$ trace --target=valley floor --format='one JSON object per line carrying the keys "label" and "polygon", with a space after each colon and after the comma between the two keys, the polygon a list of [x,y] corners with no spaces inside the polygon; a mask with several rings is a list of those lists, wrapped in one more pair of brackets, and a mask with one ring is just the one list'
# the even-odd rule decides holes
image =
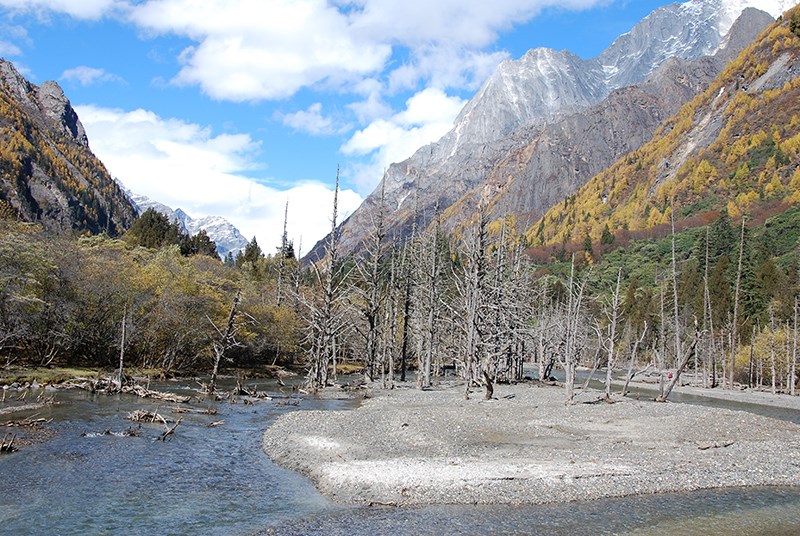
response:
{"label": "valley floor", "polygon": [[[618,397],[613,404],[598,401],[598,391],[579,392],[575,404],[566,405],[564,389],[531,383],[496,386],[494,400],[485,401],[481,390],[465,401],[462,386],[453,382],[423,393],[406,385],[390,391],[376,390],[358,409],[347,411],[301,411],[284,415],[263,434],[263,448],[276,463],[304,474],[329,498],[343,503],[414,505],[419,504],[538,504],[652,493],[724,487],[800,484],[800,425],[739,411],[679,403],[662,403]],[[757,399],[777,398],[792,409],[799,399],[762,393],[738,393]]]}

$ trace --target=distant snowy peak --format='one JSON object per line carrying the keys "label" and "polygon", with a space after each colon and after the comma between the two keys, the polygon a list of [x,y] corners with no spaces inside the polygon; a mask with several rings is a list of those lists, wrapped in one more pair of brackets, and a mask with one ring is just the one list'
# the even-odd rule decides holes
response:
{"label": "distant snowy peak", "polygon": [[175,209],[142,195],[127,191],[126,192],[138,214],[140,214],[151,208],[168,217],[171,222],[178,224],[182,231],[192,236],[197,235],[202,229],[216,244],[218,253],[223,259],[230,252],[234,257],[246,247],[249,241],[241,235],[240,231],[224,218],[217,216],[210,216],[198,219],[194,219],[179,208]]}
{"label": "distant snowy peak", "polygon": [[655,10],[647,16],[630,31],[617,38],[596,60],[608,76],[607,83],[610,90],[629,86],[640,82],[666,60],[673,57],[685,60],[692,60],[716,53],[735,22],[746,8],[751,7],[767,12],[774,18],[783,12],[784,0],[690,0],[686,2],[671,4]]}
{"label": "distant snowy peak", "polygon": [[614,90],[640,83],[669,58],[692,60],[716,53],[725,42],[725,37],[745,9],[751,7],[765,11],[775,18],[789,7],[786,0],[692,0],[682,3],[674,3],[653,11],[629,32],[620,36],[596,58],[585,60],[568,51],[558,51],[546,48],[534,48],[518,59],[503,61],[458,116],[452,131],[442,139],[440,146],[425,150],[435,155],[434,160],[453,157],[464,143],[475,146],[501,139],[520,126],[544,120],[596,104]]}

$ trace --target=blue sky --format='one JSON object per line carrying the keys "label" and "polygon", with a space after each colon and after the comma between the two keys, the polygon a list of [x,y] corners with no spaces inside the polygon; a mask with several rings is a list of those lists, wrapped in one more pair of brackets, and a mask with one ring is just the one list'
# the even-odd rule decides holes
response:
{"label": "blue sky", "polygon": [[445,134],[460,109],[502,60],[518,58],[531,48],[542,46],[570,50],[585,58],[593,57],[655,8],[670,2],[657,0],[327,0],[0,0],[0,55],[9,60],[35,85],[51,79],[60,83],[84,122],[92,149],[128,188],[196,216],[221,215],[232,221],[248,237],[255,235],[266,250],[274,246],[280,238],[284,202],[289,201],[289,233],[306,252],[329,228],[331,192],[337,165],[341,167],[341,209],[345,216],[377,185],[386,166]]}

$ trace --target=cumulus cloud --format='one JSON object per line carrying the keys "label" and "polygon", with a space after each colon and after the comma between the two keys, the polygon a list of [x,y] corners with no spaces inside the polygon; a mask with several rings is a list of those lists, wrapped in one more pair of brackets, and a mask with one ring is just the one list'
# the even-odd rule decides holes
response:
{"label": "cumulus cloud", "polygon": [[296,131],[318,136],[335,134],[344,130],[346,126],[335,127],[332,118],[322,115],[322,104],[318,102],[313,104],[304,110],[289,114],[277,114],[278,119],[285,125]]}
{"label": "cumulus cloud", "polygon": [[116,75],[109,73],[102,69],[85,66],[78,66],[64,71],[61,75],[61,80],[76,82],[83,86],[89,86],[97,83],[112,82],[125,82],[122,78]]}
{"label": "cumulus cloud", "polygon": [[380,41],[363,39],[351,30],[348,16],[324,0],[209,0],[199,3],[193,0],[151,0],[136,6],[131,13],[132,21],[153,33],[170,33],[188,37],[200,43],[184,50],[180,57],[183,67],[174,80],[177,84],[198,85],[213,98],[240,101],[286,98],[303,88],[331,80],[353,80],[381,70],[391,53],[391,47]]}
{"label": "cumulus cloud", "polygon": [[21,50],[15,45],[4,40],[0,40],[0,56],[16,56],[21,54]]}
{"label": "cumulus cloud", "polygon": [[[94,106],[76,106],[77,110],[87,131],[92,149],[116,177],[129,189],[175,208],[181,208],[193,217],[213,215],[223,216],[240,229],[246,237],[257,236],[265,250],[279,243],[282,228],[284,204],[288,200],[290,204],[289,232],[298,246],[300,238],[309,248],[330,230],[329,216],[332,204],[332,189],[319,181],[306,181],[284,190],[262,184],[247,174],[258,170],[254,163],[260,147],[248,134],[214,134],[209,128],[172,118],[162,118],[148,110],[125,111]],[[341,193],[339,202],[341,214],[349,214],[362,202],[361,196],[347,189]]]}
{"label": "cumulus cloud", "polygon": [[354,178],[360,190],[365,193],[371,191],[380,179],[385,169],[392,163],[400,162],[411,156],[419,147],[438,140],[451,129],[455,118],[466,103],[462,99],[446,95],[442,90],[435,88],[427,88],[408,99],[404,110],[385,119],[377,119],[364,128],[356,132],[340,149],[344,154],[358,156],[371,155],[370,165],[355,167]]}
{"label": "cumulus cloud", "polygon": [[333,3],[322,0],[209,0],[199,3],[194,0],[147,0],[130,6],[130,20],[150,33],[179,35],[195,41],[196,45],[186,48],[179,57],[183,66],[173,80],[176,84],[197,85],[212,98],[236,101],[252,101],[290,97],[301,89],[325,84],[357,86],[360,81],[384,74],[396,47],[406,50],[413,60],[392,73],[392,83],[397,87],[414,89],[420,80],[438,87],[474,87],[502,59],[503,54],[482,51],[497,40],[499,32],[529,20],[545,7],[585,8],[608,0],[439,0],[432,2],[425,0],[341,0]]}

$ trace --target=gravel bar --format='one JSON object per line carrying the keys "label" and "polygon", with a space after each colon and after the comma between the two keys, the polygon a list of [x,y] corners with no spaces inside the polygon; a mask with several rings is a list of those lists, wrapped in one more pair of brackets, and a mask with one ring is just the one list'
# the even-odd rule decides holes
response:
{"label": "gravel bar", "polygon": [[440,504],[540,504],[631,495],[727,487],[800,484],[800,425],[744,412],[676,403],[664,403],[615,397],[614,403],[599,402],[600,392],[580,392],[574,404],[565,404],[565,390],[530,382],[511,386],[496,385],[494,400],[485,401],[481,391],[464,400],[463,386],[453,384],[422,392],[407,386],[389,391],[374,390],[358,409],[343,411],[298,411],[282,415],[263,435],[263,449],[277,464],[305,475],[328,497],[341,503],[405,505]]}

